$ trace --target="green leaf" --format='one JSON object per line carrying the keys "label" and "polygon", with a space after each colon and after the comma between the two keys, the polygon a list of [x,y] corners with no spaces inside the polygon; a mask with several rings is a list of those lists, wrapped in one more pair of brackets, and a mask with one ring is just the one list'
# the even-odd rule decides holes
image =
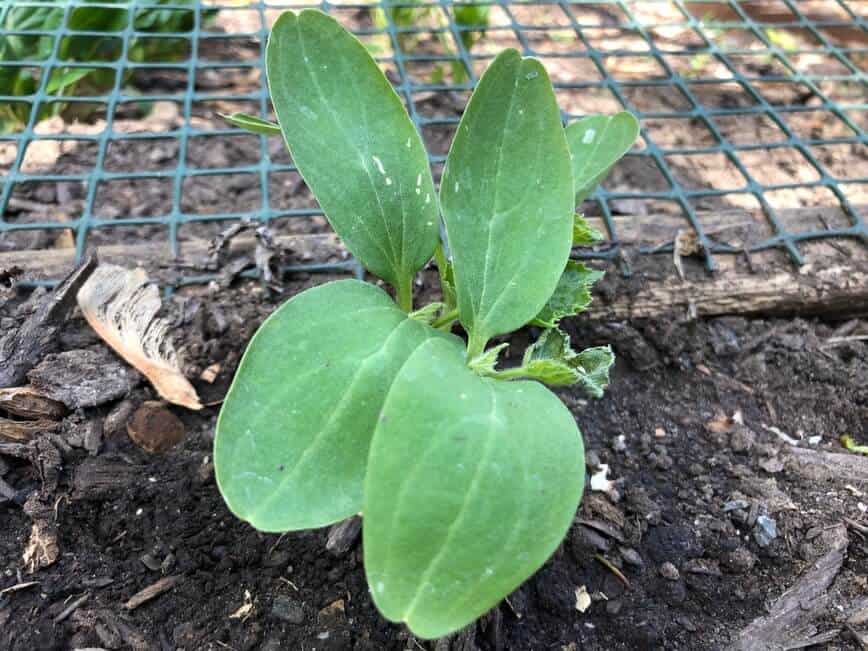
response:
{"label": "green leaf", "polygon": [[553,328],[544,331],[541,337],[525,351],[522,366],[515,375],[537,379],[552,385],[564,385],[579,384],[587,393],[596,398],[600,398],[609,381],[608,375],[615,358],[610,346],[588,348],[577,354],[571,347],[569,336],[558,328]]}
{"label": "green leaf", "polygon": [[45,92],[51,94],[61,91],[61,94],[71,94],[71,92],[67,93],[62,90],[68,86],[73,85],[90,74],[96,72],[97,69],[75,68],[54,72],[46,85]]}
{"label": "green leaf", "polygon": [[255,116],[239,112],[229,114],[218,114],[224,119],[235,126],[257,134],[266,135],[281,135],[281,130],[279,125]]}
{"label": "green leaf", "polygon": [[270,316],[251,341],[223,405],[218,422],[214,454],[215,469],[218,486],[231,511],[260,530],[276,532],[325,526],[361,511],[363,502],[363,481],[369,444],[387,391],[399,369],[413,351],[430,338],[446,339],[460,346],[459,340],[407,317],[381,289],[355,280],[345,280],[314,287],[291,299]]}
{"label": "green leaf", "polygon": [[481,376],[492,376],[497,373],[495,369],[501,351],[509,346],[509,342],[505,342],[488,349],[478,356],[468,361],[467,366],[473,371]]}
{"label": "green leaf", "polygon": [[549,328],[554,328],[562,318],[580,313],[586,309],[592,301],[591,290],[592,285],[604,276],[604,272],[590,268],[580,262],[569,260],[555,290],[544,307],[531,323],[538,326]]}
{"label": "green leaf", "polygon": [[457,304],[457,296],[455,291],[454,272],[453,266],[447,258],[442,244],[438,244],[435,249],[434,256],[437,265],[443,299],[448,309],[456,308]]}
{"label": "green leaf", "polygon": [[590,226],[582,214],[577,213],[574,217],[573,232],[573,247],[577,246],[588,247],[593,245],[606,239],[606,235],[600,231]]}
{"label": "green leaf", "polygon": [[410,297],[412,276],[429,260],[439,239],[437,202],[425,147],[394,89],[361,43],[332,18],[312,9],[297,14],[287,11],[276,21],[267,44],[266,65],[272,100],[286,143],[298,168],[338,235],[365,267],[397,288],[400,297]]}
{"label": "green leaf", "polygon": [[427,325],[432,324],[443,310],[445,305],[443,302],[432,302],[409,314],[409,317]]}
{"label": "green leaf", "polygon": [[486,342],[493,336],[518,329],[536,315],[553,292],[569,255],[574,209],[569,153],[553,89],[543,66],[536,59],[524,59],[514,50],[506,50],[487,68],[464,113],[450,151],[441,185],[441,203],[453,265],[460,319],[469,334],[471,357],[481,352]]}
{"label": "green leaf", "polygon": [[447,341],[429,341],[411,355],[392,385],[372,442],[365,485],[364,534],[364,564],[373,599],[385,618],[405,622],[419,638],[436,638],[462,628],[495,605],[535,572],[556,549],[574,517],[584,484],[583,444],[572,415],[550,391],[536,382],[507,382],[479,377],[465,367],[463,349]]}
{"label": "green leaf", "polygon": [[611,116],[605,115],[590,116],[569,125],[565,130],[571,153],[576,202],[581,203],[593,190],[606,175],[612,166],[631,148],[639,133],[639,123],[631,113],[624,111]]}

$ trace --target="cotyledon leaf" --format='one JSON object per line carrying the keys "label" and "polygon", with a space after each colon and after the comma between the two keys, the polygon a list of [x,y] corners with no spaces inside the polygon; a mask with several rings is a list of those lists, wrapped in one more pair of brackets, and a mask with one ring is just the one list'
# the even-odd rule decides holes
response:
{"label": "cotyledon leaf", "polygon": [[429,260],[440,237],[437,202],[425,147],[396,92],[363,45],[334,19],[316,10],[303,10],[299,15],[285,11],[274,24],[267,46],[266,65],[271,97],[286,143],[297,166],[338,235],[366,268],[404,292],[410,292],[412,275]]}
{"label": "cotyledon leaf", "polygon": [[506,50],[494,60],[482,77],[464,113],[450,151],[440,187],[441,204],[453,262],[460,321],[470,335],[469,349],[472,355],[478,355],[488,338],[520,328],[537,314],[553,291],[569,255],[574,210],[572,174],[565,134],[551,83],[540,61],[530,58],[523,59],[516,50]]}
{"label": "cotyledon leaf", "polygon": [[430,340],[410,356],[391,386],[371,446],[366,479],[363,530],[366,574],[375,603],[385,618],[405,622],[416,636],[433,639],[461,628],[498,603],[543,564],[565,535],[581,497],[584,480],[583,445],[573,417],[556,396],[538,382],[510,382],[480,377],[465,367],[463,349],[449,341]]}
{"label": "cotyledon leaf", "polygon": [[580,203],[587,197],[605,176],[613,165],[631,148],[639,133],[639,122],[630,112],[623,111],[614,115],[595,115],[587,117],[571,124],[565,129],[571,156],[576,202]]}
{"label": "cotyledon leaf", "polygon": [[363,482],[369,445],[386,392],[407,357],[425,341],[436,337],[460,344],[458,339],[407,317],[381,289],[355,280],[344,280],[312,288],[291,299],[270,316],[254,336],[242,360],[219,417],[214,452],[215,471],[219,488],[231,511],[262,531],[279,532],[323,526],[362,511]]}

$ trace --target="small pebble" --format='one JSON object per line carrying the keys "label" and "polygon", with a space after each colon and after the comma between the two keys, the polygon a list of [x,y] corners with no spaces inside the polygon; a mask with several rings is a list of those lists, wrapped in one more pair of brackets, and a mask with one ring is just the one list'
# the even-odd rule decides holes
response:
{"label": "small pebble", "polygon": [[619,550],[625,563],[637,567],[641,567],[644,565],[644,561],[638,552],[632,548],[623,547]]}
{"label": "small pebble", "polygon": [[305,618],[304,611],[302,604],[288,597],[283,596],[279,596],[274,599],[272,610],[272,615],[277,618],[296,625],[304,623]]}
{"label": "small pebble", "polygon": [[748,571],[753,568],[757,561],[756,556],[745,547],[739,547],[731,551],[726,552],[721,556],[720,561],[724,569],[732,573],[742,573]]}
{"label": "small pebble", "polygon": [[660,575],[669,580],[675,581],[680,578],[680,574],[677,568],[670,562],[664,562],[659,569]]}
{"label": "small pebble", "polygon": [[777,530],[775,520],[765,515],[761,515],[757,517],[755,528],[753,532],[755,540],[760,547],[766,547],[770,545],[773,540],[777,537]]}

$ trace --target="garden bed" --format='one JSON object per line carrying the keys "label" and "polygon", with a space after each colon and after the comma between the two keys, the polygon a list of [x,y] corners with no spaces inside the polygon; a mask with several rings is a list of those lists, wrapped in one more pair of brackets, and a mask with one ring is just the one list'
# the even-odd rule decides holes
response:
{"label": "garden bed", "polygon": [[[123,397],[68,415],[59,429],[29,444],[27,455],[1,455],[0,475],[15,493],[1,505],[0,561],[5,571],[0,595],[0,646],[13,649],[66,648],[543,649],[722,648],[734,643],[747,624],[768,614],[770,606],[819,560],[832,561],[827,583],[814,590],[785,642],[797,643],[831,631],[836,648],[860,648],[852,637],[864,615],[868,552],[865,505],[868,500],[868,458],[844,452],[839,435],[864,436],[868,413],[868,322],[721,318],[699,321],[572,321],[568,327],[579,345],[614,342],[619,359],[607,397],[596,402],[571,389],[560,391],[585,435],[589,475],[609,466],[610,492],[588,490],[567,539],[551,560],[530,580],[481,621],[450,641],[427,644],[410,639],[405,628],[384,622],[371,603],[361,561],[361,541],[351,535],[327,545],[328,530],[279,535],[261,534],[229,514],[214,484],[211,451],[217,406],[196,413],[173,408],[185,427],[183,442],[163,454],[147,453],[127,437],[124,415],[155,394],[143,381]],[[220,400],[248,336],[282,299],[324,277],[293,277],[279,296],[250,280],[223,289],[194,287],[174,296],[166,307],[204,403]],[[54,560],[31,574],[22,558],[40,517],[56,535],[57,550],[44,552]],[[104,349],[95,333],[77,316],[59,334],[61,350]],[[4,326],[13,328],[29,303],[13,297],[3,307]],[[130,598],[151,585],[169,589],[131,609]],[[521,332],[512,339],[511,358],[518,358],[533,332]],[[216,363],[220,370],[205,382],[201,372]],[[585,590],[592,602],[583,613],[577,607]]]}

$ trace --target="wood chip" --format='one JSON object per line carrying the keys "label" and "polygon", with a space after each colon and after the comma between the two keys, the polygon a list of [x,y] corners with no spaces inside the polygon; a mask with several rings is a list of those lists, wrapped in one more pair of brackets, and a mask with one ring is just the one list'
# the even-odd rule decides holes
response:
{"label": "wood chip", "polygon": [[162,306],[157,287],[149,283],[146,272],[141,269],[129,270],[113,265],[100,265],[78,293],[78,302],[87,321],[100,337],[130,364],[147,377],[162,398],[172,403],[196,410],[203,408],[195,390],[182,372],[178,354],[169,335],[169,323],[157,315]]}
{"label": "wood chip", "polygon": [[[814,562],[770,607],[769,614],[756,619],[741,631],[731,648],[738,651],[765,651],[769,649],[793,649],[820,643],[820,639],[827,641],[826,633],[816,637],[813,624],[828,615],[829,601],[827,591],[840,570],[849,541],[846,528],[841,524],[824,531],[828,539],[829,551]],[[829,631],[828,635],[836,636],[837,632]]]}
{"label": "wood chip", "polygon": [[134,413],[127,425],[127,431],[130,438],[140,447],[149,452],[162,453],[172,448],[184,438],[185,430],[182,421],[162,403],[157,401],[146,401]]}
{"label": "wood chip", "polygon": [[111,351],[101,346],[92,348],[72,350],[48,355],[34,368],[28,374],[31,384],[43,395],[63,403],[71,409],[99,406],[123,397],[135,388],[141,382],[141,376],[115,356]]}
{"label": "wood chip", "polygon": [[0,439],[23,442],[29,441],[41,433],[56,430],[60,427],[60,422],[56,421],[43,419],[37,420],[13,420],[0,417]]}
{"label": "wood chip", "polygon": [[134,610],[145,603],[170,590],[179,583],[182,577],[178,575],[162,577],[161,579],[143,589],[134,595],[124,604],[124,608],[128,610]]}
{"label": "wood chip", "polygon": [[60,330],[67,320],[75,304],[76,294],[95,270],[97,265],[95,258],[89,257],[83,264],[64,279],[51,294],[45,298],[34,312],[20,327],[0,336],[0,387],[12,387],[20,385],[28,373],[45,354],[56,350]]}
{"label": "wood chip", "polygon": [[0,409],[12,415],[28,419],[47,419],[58,420],[68,412],[64,405],[43,395],[31,387],[25,387],[4,388],[0,390]]}
{"label": "wood chip", "polygon": [[326,550],[337,556],[341,556],[345,554],[354,546],[360,535],[362,524],[362,518],[359,516],[352,516],[352,517],[334,525],[330,529],[327,537],[326,546]]}

